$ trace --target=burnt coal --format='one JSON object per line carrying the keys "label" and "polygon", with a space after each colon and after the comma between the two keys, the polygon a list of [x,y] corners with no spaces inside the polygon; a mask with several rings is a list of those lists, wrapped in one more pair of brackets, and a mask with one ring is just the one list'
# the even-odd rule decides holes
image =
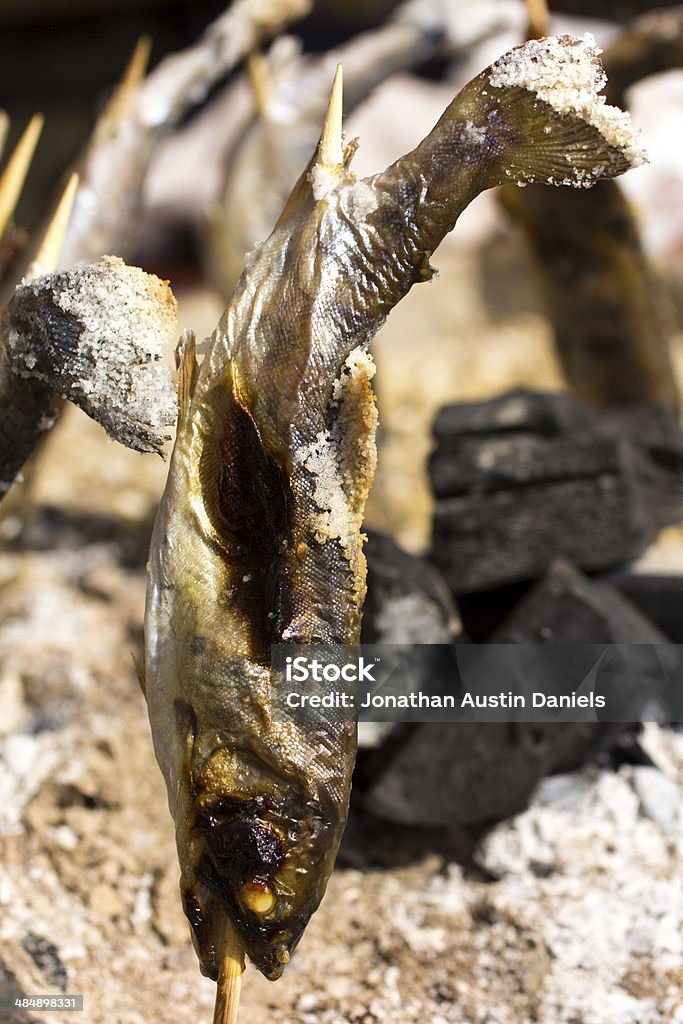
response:
{"label": "burnt coal", "polygon": [[683,619],[681,615],[683,604],[683,575],[672,572],[645,572],[636,566],[622,568],[606,577],[607,581],[644,615],[648,617],[673,643],[679,644],[683,643]]}
{"label": "burnt coal", "polygon": [[367,595],[364,611],[361,638],[362,643],[401,643],[446,644],[452,642],[461,632],[459,617],[447,585],[441,575],[428,561],[405,551],[390,537],[376,530],[366,529],[368,539],[364,549],[367,561]]}
{"label": "burnt coal", "polygon": [[[571,771],[607,752],[623,750],[635,741],[636,724],[603,722],[547,723],[469,723],[421,724],[397,733],[372,762],[373,771],[366,773],[362,805],[367,812],[395,824],[427,827],[480,826],[519,813],[527,804],[538,782],[549,774]],[[596,659],[587,644],[642,644],[644,653],[654,644],[666,644],[669,639],[610,584],[592,581],[568,563],[556,559],[542,579],[532,586],[517,604],[510,616],[494,631],[490,641],[499,644],[561,643],[579,645],[565,652],[562,663],[571,677],[581,679]]]}
{"label": "burnt coal", "polygon": [[487,824],[518,813],[526,807],[536,785],[547,774],[575,769],[593,758],[615,739],[615,731],[624,728],[608,723],[591,724],[529,723],[432,723],[416,726],[365,793],[363,803],[365,808],[382,819],[401,825],[450,827]]}
{"label": "burnt coal", "polygon": [[565,394],[551,395],[519,390],[488,402],[459,404],[441,409],[434,426],[436,448],[429,465],[435,499],[432,558],[456,596],[539,577],[555,557],[563,557],[588,572],[606,569],[635,559],[663,526],[678,520],[683,509],[683,435],[673,417],[658,407],[639,406],[596,411]]}
{"label": "burnt coal", "polygon": [[491,637],[491,643],[537,643],[590,644],[614,643],[635,644],[665,644],[670,640],[614,587],[605,582],[594,582],[564,560],[555,560],[541,580],[525,595],[505,622],[501,624]]}

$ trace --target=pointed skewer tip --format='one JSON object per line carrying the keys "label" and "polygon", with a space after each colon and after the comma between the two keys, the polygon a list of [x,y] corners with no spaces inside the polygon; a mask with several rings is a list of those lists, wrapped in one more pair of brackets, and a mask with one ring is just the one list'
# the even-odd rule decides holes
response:
{"label": "pointed skewer tip", "polygon": [[70,177],[49,224],[39,249],[26,275],[27,279],[31,280],[41,275],[55,272],[58,268],[62,247],[69,223],[79,182],[79,175],[75,171]]}
{"label": "pointed skewer tip", "polygon": [[0,179],[0,236],[2,235],[13,213],[20,196],[44,122],[42,114],[34,114],[15,148]]}
{"label": "pointed skewer tip", "polygon": [[127,94],[136,91],[144,78],[147,71],[151,50],[152,41],[150,35],[143,35],[137,41],[130,59],[118,88]]}
{"label": "pointed skewer tip", "polygon": [[96,131],[107,131],[112,126],[118,124],[127,114],[145,77],[150,55],[152,42],[150,36],[144,35],[137,40],[131,56],[119,82],[115,87],[110,98],[98,120]]}
{"label": "pointed skewer tip", "polygon": [[340,63],[337,67],[321,135],[318,154],[318,163],[332,167],[341,166],[344,160],[343,147],[342,124],[343,96],[343,75],[342,66]]}

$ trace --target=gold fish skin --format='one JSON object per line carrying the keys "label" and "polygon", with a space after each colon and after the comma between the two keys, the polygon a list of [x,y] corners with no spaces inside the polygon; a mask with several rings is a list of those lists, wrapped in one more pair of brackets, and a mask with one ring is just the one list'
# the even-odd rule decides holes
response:
{"label": "gold fish skin", "polygon": [[[199,370],[195,367],[191,343],[184,348],[179,430],[152,543],[146,622],[146,693],[156,753],[166,780],[176,829],[185,910],[191,921],[203,970],[215,978],[218,925],[227,914],[255,964],[269,979],[278,977],[325,890],[344,825],[355,752],[355,727],[321,715],[313,725],[275,721],[271,713],[270,645],[275,642],[357,644],[365,589],[365,569],[360,531],[364,501],[373,476],[375,415],[368,343],[391,309],[415,283],[430,277],[429,256],[476,193],[513,177],[525,181],[556,179],[583,185],[598,174],[618,174],[632,163],[632,136],[608,138],[577,112],[561,113],[519,82],[517,50],[507,64],[499,62],[465,87],[421,145],[378,176],[355,182],[341,145],[341,131],[324,134],[315,157],[303,174],[270,238],[252,254]],[[592,83],[592,56],[574,41],[559,41],[548,55],[550,79],[558,78],[557,62],[580,55]]]}

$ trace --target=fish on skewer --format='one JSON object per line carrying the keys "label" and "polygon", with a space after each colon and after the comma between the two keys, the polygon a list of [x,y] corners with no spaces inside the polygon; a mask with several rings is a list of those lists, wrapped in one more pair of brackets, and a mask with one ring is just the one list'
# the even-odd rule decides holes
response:
{"label": "fish on skewer", "polygon": [[391,310],[415,284],[434,275],[429,258],[468,204],[482,191],[507,181],[560,183],[582,187],[623,172],[643,159],[627,114],[606,106],[599,93],[605,78],[591,44],[568,37],[529,42],[502,57],[466,86],[417,148],[371,178],[356,180],[349,166],[354,147],[344,146],[341,131],[341,73],[337,74],[320,142],[267,241],[252,253],[200,366],[196,364],[193,339],[187,336],[181,350],[180,412],[175,446],[151,544],[145,626],[145,663],[141,673],[157,760],[165,778],[180,860],[182,901],[204,974],[220,977],[228,931],[233,965],[235,940],[268,979],[279,979],[327,885],[345,823],[356,747],[355,725],[329,717],[303,723],[272,713],[271,644],[357,644],[366,587],[361,523],[375,467],[373,365],[367,346]]}
{"label": "fish on skewer", "polygon": [[220,293],[228,298],[242,270],[245,254],[268,235],[302,168],[315,146],[327,104],[329,84],[339,63],[345,68],[344,114],[348,115],[391,75],[409,70],[432,59],[456,56],[500,29],[521,24],[521,5],[514,2],[504,4],[467,0],[405,0],[379,28],[360,34],[322,55],[299,54],[294,38],[278,39],[268,56],[254,55],[250,62],[250,77],[256,101],[256,113],[238,146],[233,145],[225,163],[222,195],[207,213],[211,272]]}
{"label": "fish on skewer", "polygon": [[177,406],[170,373],[161,360],[163,345],[177,336],[175,300],[166,282],[111,257],[55,275],[78,184],[76,173],[69,180],[21,285],[15,289],[7,307],[0,310],[0,433],[0,501],[9,490],[26,460],[56,421],[60,399],[70,399],[105,427],[110,436],[134,449],[162,454],[164,441],[170,438],[162,430],[174,422]]}
{"label": "fish on skewer", "polygon": [[145,77],[150,40],[143,38],[137,46],[122,82],[98,121],[91,140],[77,167],[81,182],[76,198],[72,219],[65,239],[60,267],[68,268],[83,260],[97,259],[105,253],[127,257],[134,241],[142,203],[142,191],[149,164],[161,140],[192,107],[200,103],[215,84],[263,41],[280,31],[285,24],[308,13],[312,0],[235,0],[224,13],[211,24],[195,45],[166,58]]}

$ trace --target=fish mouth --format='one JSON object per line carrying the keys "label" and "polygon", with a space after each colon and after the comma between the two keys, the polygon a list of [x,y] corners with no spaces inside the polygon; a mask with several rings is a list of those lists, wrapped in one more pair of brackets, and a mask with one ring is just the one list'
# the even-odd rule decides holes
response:
{"label": "fish mouth", "polygon": [[194,945],[204,973],[215,979],[220,958],[216,937],[222,934],[222,923],[227,918],[238,936],[249,959],[268,980],[280,978],[311,917],[322,899],[336,854],[338,826],[332,817],[324,812],[319,804],[307,801],[305,814],[292,803],[276,805],[261,798],[242,799],[223,797],[197,813],[193,830],[196,859],[181,883],[184,910],[192,928]]}
{"label": "fish mouth", "polygon": [[248,958],[259,971],[270,981],[278,980],[283,974],[317,904],[288,923],[288,927],[263,925],[247,919],[233,901],[226,902],[200,882],[190,890],[183,891],[182,896],[183,909],[191,927],[192,940],[203,974],[214,981],[218,980],[220,956],[215,937],[223,933],[222,922],[227,917],[238,935]]}

